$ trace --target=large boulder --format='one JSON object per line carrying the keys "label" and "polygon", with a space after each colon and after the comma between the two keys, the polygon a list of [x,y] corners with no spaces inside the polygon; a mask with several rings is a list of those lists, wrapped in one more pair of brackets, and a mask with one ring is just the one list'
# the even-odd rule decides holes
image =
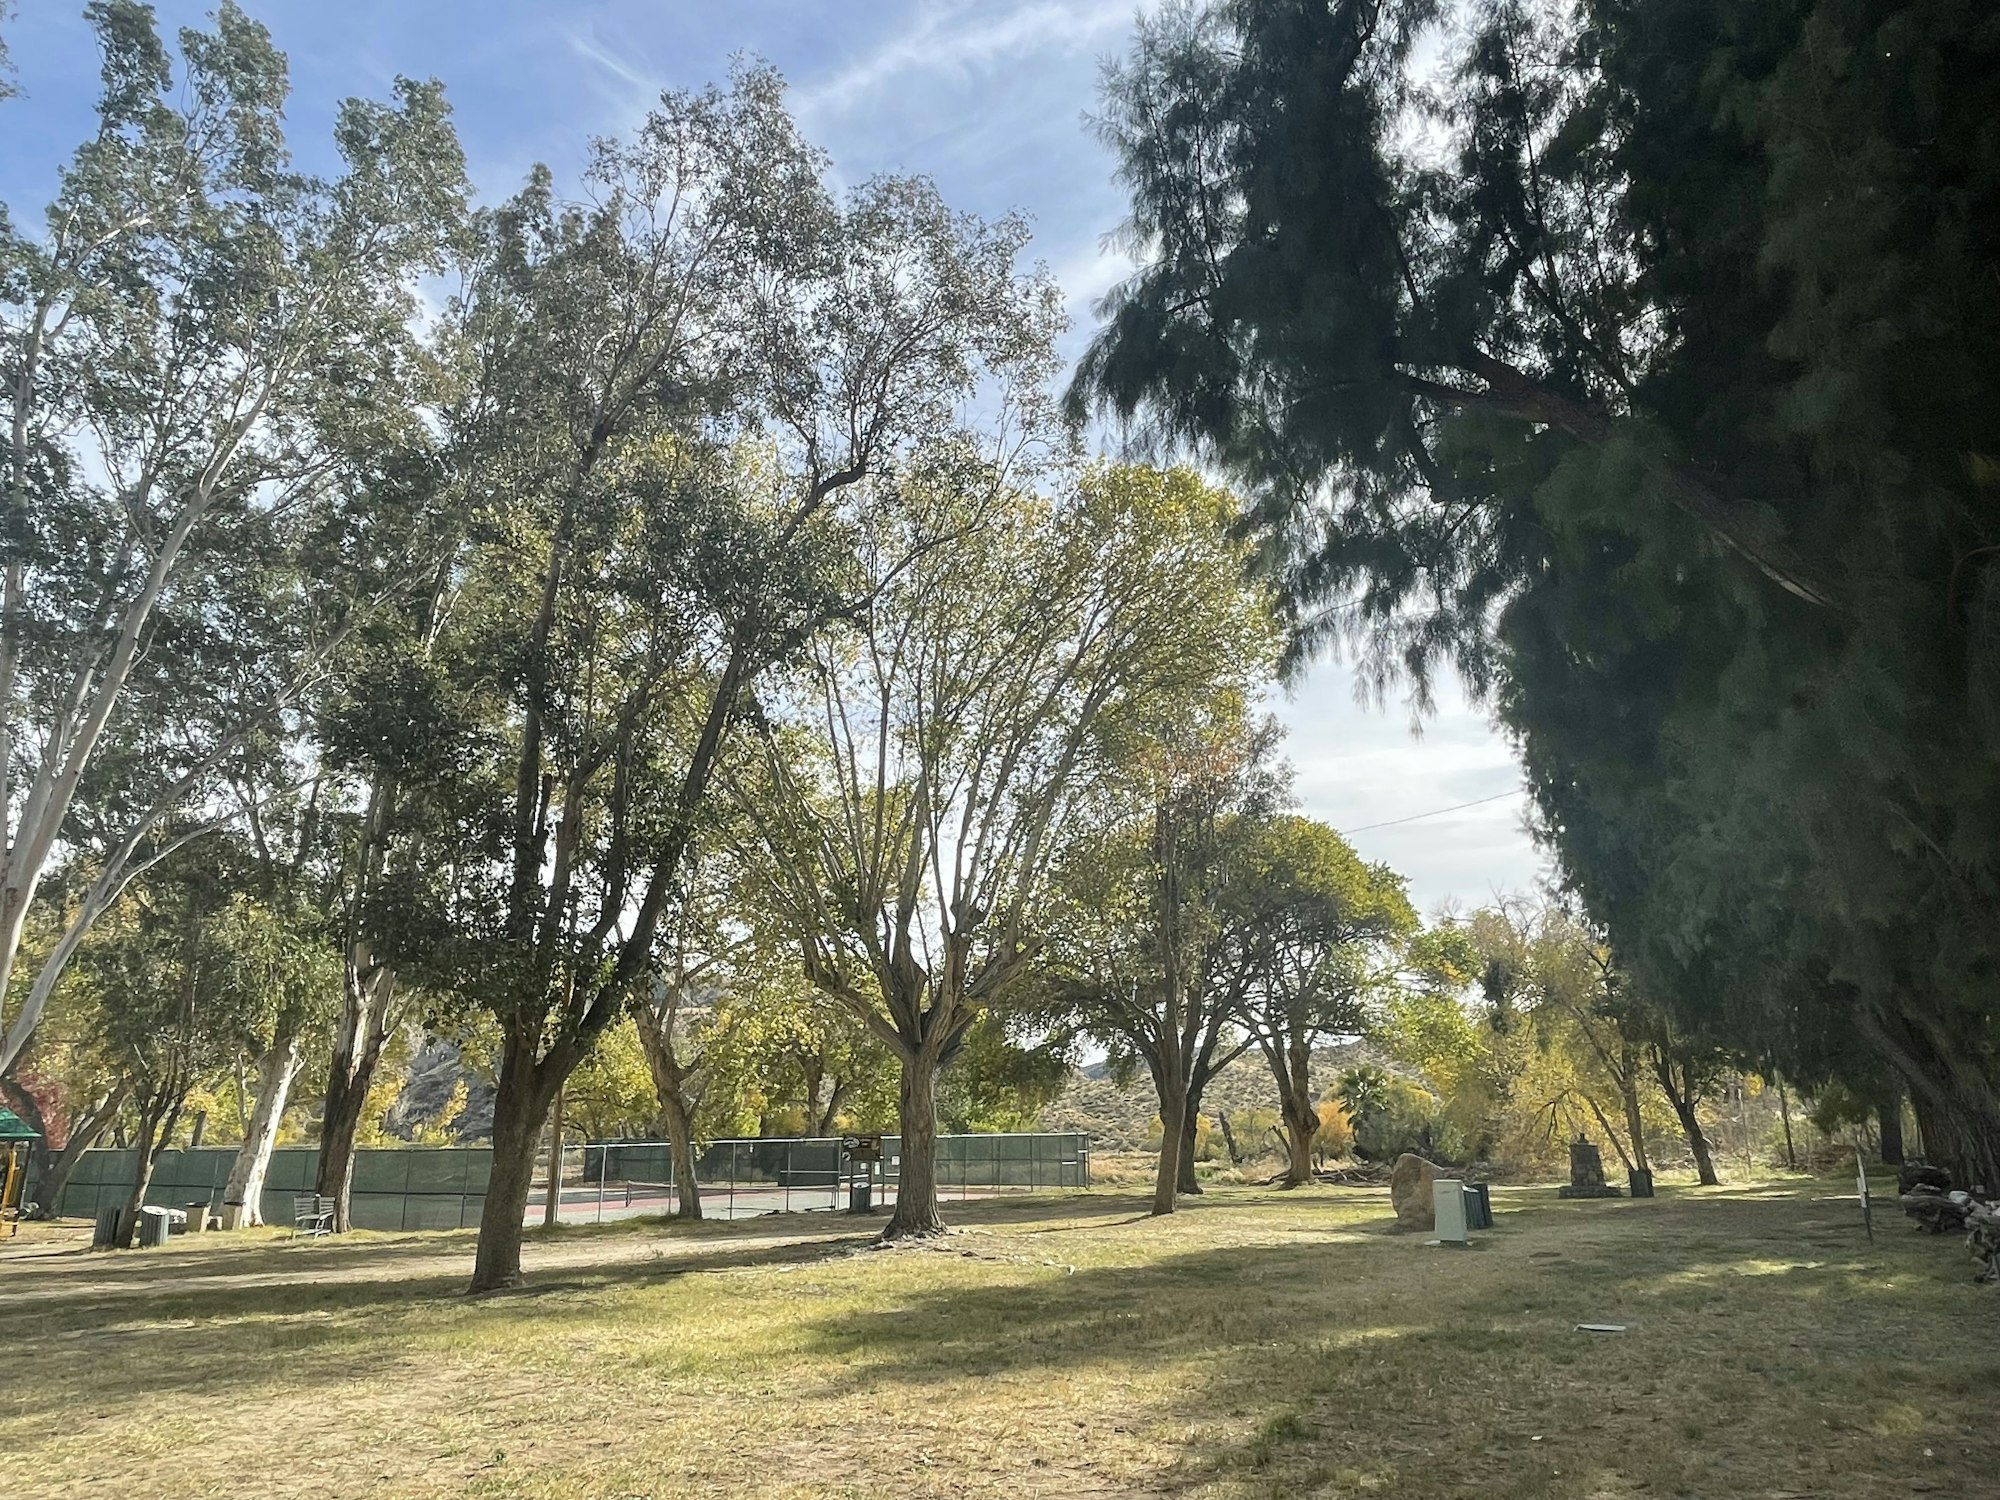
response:
{"label": "large boulder", "polygon": [[1399,1227],[1408,1230],[1431,1231],[1435,1226],[1433,1185],[1441,1169],[1426,1159],[1411,1153],[1404,1153],[1394,1162],[1389,1181],[1389,1191]]}

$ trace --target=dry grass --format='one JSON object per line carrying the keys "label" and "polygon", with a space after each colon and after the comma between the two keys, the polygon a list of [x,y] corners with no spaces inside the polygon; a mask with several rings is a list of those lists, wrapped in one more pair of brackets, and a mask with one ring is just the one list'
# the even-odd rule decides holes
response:
{"label": "dry grass", "polygon": [[[873,1252],[843,1219],[770,1219],[684,1231],[650,1225],[563,1232],[531,1245],[528,1292],[477,1301],[458,1295],[471,1255],[467,1236],[372,1236],[342,1243],[196,1239],[140,1255],[59,1251],[51,1240],[0,1248],[0,1447],[5,1495],[642,1496],[1186,1496],[1843,1497],[2000,1493],[1995,1292],[1973,1286],[1956,1246],[1888,1226],[1871,1249],[1833,1184],[1674,1192],[1650,1203],[1558,1203],[1548,1189],[1496,1192],[1501,1227],[1465,1252],[1390,1233],[1382,1192],[1219,1190],[1167,1223],[1138,1218],[1136,1196],[1104,1194],[965,1206],[959,1231],[935,1248]],[[1624,1335],[1575,1334],[1579,1320],[1629,1323]]]}

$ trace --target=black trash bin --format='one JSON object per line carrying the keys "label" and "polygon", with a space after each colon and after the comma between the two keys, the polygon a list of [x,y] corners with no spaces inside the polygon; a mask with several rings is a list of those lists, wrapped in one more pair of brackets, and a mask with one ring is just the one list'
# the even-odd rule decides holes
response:
{"label": "black trash bin", "polygon": [[1635,1199],[1642,1198],[1652,1198],[1654,1194],[1652,1171],[1646,1169],[1630,1169],[1628,1175],[1630,1196]]}
{"label": "black trash bin", "polygon": [[873,1212],[872,1199],[872,1176],[866,1172],[851,1177],[849,1181],[849,1203],[848,1212],[852,1214],[869,1214]]}
{"label": "black trash bin", "polygon": [[1493,1223],[1488,1184],[1483,1183],[1466,1183],[1463,1188],[1468,1229],[1492,1229]]}
{"label": "black trash bin", "polygon": [[121,1207],[114,1205],[100,1208],[96,1216],[93,1232],[92,1248],[119,1248],[118,1234],[119,1224],[123,1211]]}

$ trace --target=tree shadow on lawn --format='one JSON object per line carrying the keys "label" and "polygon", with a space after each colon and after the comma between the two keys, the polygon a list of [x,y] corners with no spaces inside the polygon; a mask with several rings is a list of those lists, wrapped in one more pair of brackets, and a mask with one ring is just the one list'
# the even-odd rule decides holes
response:
{"label": "tree shadow on lawn", "polygon": [[[316,1248],[299,1257],[238,1248],[165,1257],[132,1270],[133,1287],[61,1286],[25,1305],[0,1297],[0,1339],[19,1368],[58,1372],[5,1402],[8,1417],[49,1418],[111,1404],[236,1396],[382,1380],[414,1339],[531,1322],[550,1310],[617,1317],[598,1294],[704,1272],[848,1259],[883,1272],[871,1295],[896,1304],[801,1324],[798,1352],[818,1362],[829,1390],[852,1391],[1040,1369],[1117,1381],[1177,1362],[1194,1372],[1168,1408],[1184,1423],[1226,1414],[1280,1425],[1215,1451],[1254,1465],[1282,1447],[1287,1424],[1325,1431],[1320,1409],[1341,1400],[1393,1422],[1408,1401],[1422,1431],[1469,1408],[1540,1417],[1521,1393],[1539,1376],[1561,1385],[1572,1366],[1633,1381],[1711,1381],[1718,1358],[1781,1323],[1802,1323],[1801,1349],[1774,1353],[1769,1369],[1806,1382],[1826,1373],[1815,1359],[1843,1318],[1879,1337],[1938,1316],[1937,1287],[1959,1277],[1951,1255],[1801,1242],[1797,1203],[1707,1200],[1556,1208],[1507,1217],[1478,1252],[1438,1250],[1340,1212],[1296,1217],[1286,1228],[1330,1230],[1324,1243],[1228,1244],[1077,1270],[1020,1260],[1005,1284],[971,1284],[955,1269],[993,1245],[1032,1250],[1037,1232],[950,1237],[929,1249],[861,1257],[853,1222],[777,1242],[755,1219],[696,1236],[661,1235],[653,1259],[615,1255],[547,1268],[521,1293],[466,1299],[462,1264],[385,1280],[302,1280],[321,1265],[360,1266],[399,1242]],[[1111,1219],[1134,1199],[1050,1199],[953,1216],[966,1229],[1055,1222],[1046,1233],[1098,1226],[1113,1254],[1148,1232],[1140,1218]],[[1604,1341],[1570,1333],[1576,1321],[1633,1321],[1635,1337]],[[174,1287],[176,1272],[233,1265],[244,1274]],[[1211,1209],[1257,1208],[1261,1200],[1220,1197],[1189,1210],[1188,1229]],[[1740,1277],[1753,1277],[1763,1314],[1745,1325]],[[423,1242],[456,1260],[471,1244]],[[1375,1383],[1350,1390],[1345,1372],[1360,1370]]]}
{"label": "tree shadow on lawn", "polygon": [[[339,1386],[350,1381],[379,1382],[405,1351],[404,1335],[433,1336],[449,1325],[404,1326],[409,1317],[427,1312],[462,1317],[471,1331],[503,1321],[525,1326],[549,1313],[551,1300],[566,1301],[570,1313],[602,1313],[601,1292],[670,1281],[694,1273],[805,1264],[851,1254],[853,1239],[816,1239],[749,1245],[717,1252],[674,1255],[670,1249],[650,1261],[571,1266],[507,1292],[468,1298],[462,1271],[381,1281],[218,1281],[177,1290],[164,1288],[138,1306],[130,1292],[101,1296],[88,1289],[0,1312],[0,1342],[23,1367],[59,1372],[28,1389],[13,1391],[0,1409],[13,1418],[55,1418],[76,1410],[194,1397],[212,1398]],[[168,1343],[177,1357],[158,1357]]]}
{"label": "tree shadow on lawn", "polygon": [[[1886,1379],[1870,1366],[1904,1329],[1939,1316],[1940,1269],[1924,1260],[1888,1268],[1859,1238],[1840,1255],[1796,1242],[1797,1202],[1739,1201],[1720,1222],[1699,1202],[1613,1219],[1537,1215],[1511,1243],[1504,1227],[1474,1253],[1347,1233],[1320,1252],[1297,1245],[1207,1247],[1136,1264],[1027,1270],[1010,1285],[960,1285],[945,1267],[890,1308],[823,1319],[801,1343],[829,1369],[828,1390],[953,1389],[967,1423],[979,1421],[980,1390],[966,1379],[1044,1372],[1110,1403],[1140,1399],[1167,1449],[1152,1482],[1169,1490],[1235,1470],[1281,1469],[1288,1488],[1359,1485],[1431,1495],[1438,1462],[1460,1472],[1471,1451],[1513,1470],[1523,1487],[1494,1493],[1566,1493],[1592,1467],[1639,1481],[1706,1458],[1718,1440],[1752,1470],[1777,1473],[1788,1460],[1846,1444],[1865,1456],[1880,1435],[1828,1436],[1821,1400],[1879,1407],[1892,1396],[1949,1411],[1978,1380],[1955,1368]],[[1625,1335],[1580,1334],[1577,1323],[1626,1322]],[[1186,1372],[1163,1401],[1156,1380],[1164,1370]],[[1553,1265],[1530,1257],[1552,1243],[1571,1256]],[[1962,1354],[1977,1359],[1977,1338],[1967,1329]]]}

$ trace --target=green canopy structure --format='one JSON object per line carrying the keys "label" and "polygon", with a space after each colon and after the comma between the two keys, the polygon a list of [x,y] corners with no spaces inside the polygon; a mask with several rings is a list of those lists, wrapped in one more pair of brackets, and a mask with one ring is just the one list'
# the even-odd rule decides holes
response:
{"label": "green canopy structure", "polygon": [[40,1133],[30,1127],[14,1113],[4,1107],[0,1107],[0,1144],[12,1142],[22,1142],[40,1139]]}

